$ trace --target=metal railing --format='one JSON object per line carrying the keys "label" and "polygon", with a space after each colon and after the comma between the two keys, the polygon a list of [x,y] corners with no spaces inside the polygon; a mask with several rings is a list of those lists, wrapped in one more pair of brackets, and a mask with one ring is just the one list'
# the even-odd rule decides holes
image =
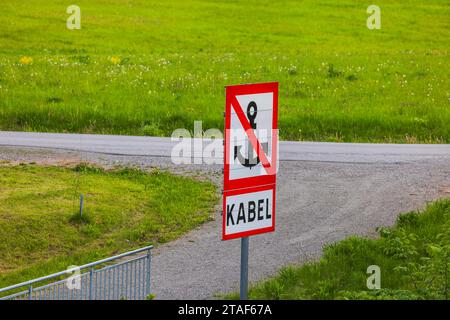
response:
{"label": "metal railing", "polygon": [[[122,299],[131,300],[144,300],[150,293],[151,250],[153,245],[142,248],[67,270],[0,289],[0,300],[118,300]],[[113,264],[111,262],[141,253],[146,251],[146,254]],[[79,274],[69,275],[75,271],[79,271]],[[10,294],[6,296],[1,296],[9,292]],[[83,269],[88,271],[83,273]]]}

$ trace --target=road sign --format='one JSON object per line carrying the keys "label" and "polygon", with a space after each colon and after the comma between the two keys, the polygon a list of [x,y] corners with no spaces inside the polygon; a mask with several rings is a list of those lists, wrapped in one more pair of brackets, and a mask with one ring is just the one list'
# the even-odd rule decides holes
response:
{"label": "road sign", "polygon": [[274,231],[275,225],[275,210],[276,176],[278,164],[278,129],[277,124],[278,102],[278,83],[263,83],[246,85],[228,86],[226,90],[225,132],[224,155],[224,182],[222,239],[226,240]]}
{"label": "road sign", "polygon": [[275,223],[275,185],[270,185],[266,186],[260,186],[253,188],[243,190],[239,189],[234,190],[224,193],[224,212],[223,217],[224,221],[223,234],[223,239],[225,240],[253,235],[268,232],[274,231]]}

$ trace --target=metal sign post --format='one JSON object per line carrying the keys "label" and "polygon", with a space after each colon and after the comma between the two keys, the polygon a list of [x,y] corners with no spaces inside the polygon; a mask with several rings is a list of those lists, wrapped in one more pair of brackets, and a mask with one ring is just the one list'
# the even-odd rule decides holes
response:
{"label": "metal sign post", "polygon": [[222,239],[227,240],[241,238],[240,298],[244,300],[248,298],[248,271],[249,249],[249,236],[275,231],[276,176],[278,165],[278,83],[261,83],[231,86],[226,87],[225,135],[224,142],[224,171]]}
{"label": "metal sign post", "polygon": [[241,260],[240,281],[240,300],[247,300],[248,298],[248,267],[249,245],[249,237],[245,237],[241,238]]}

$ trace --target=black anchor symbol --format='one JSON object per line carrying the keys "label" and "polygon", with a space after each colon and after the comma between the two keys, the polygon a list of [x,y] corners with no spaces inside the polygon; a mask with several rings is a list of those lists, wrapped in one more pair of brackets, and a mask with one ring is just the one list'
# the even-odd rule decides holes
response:
{"label": "black anchor symbol", "polygon": [[[248,141],[247,149],[249,158],[244,158],[240,152],[241,146],[234,146],[234,161],[237,158],[242,165],[251,169],[253,167],[260,163],[260,160],[258,156],[254,157],[254,151],[250,141]],[[254,130],[256,129],[255,119],[257,115],[257,107],[256,102],[252,101],[248,104],[247,111],[247,116],[249,120],[251,128]],[[262,148],[267,154],[268,146],[268,142],[264,142],[266,143],[261,143]]]}

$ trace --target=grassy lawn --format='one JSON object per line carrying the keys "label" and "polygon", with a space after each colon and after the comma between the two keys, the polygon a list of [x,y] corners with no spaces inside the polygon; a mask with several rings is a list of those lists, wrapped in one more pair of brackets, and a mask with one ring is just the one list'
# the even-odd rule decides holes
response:
{"label": "grassy lawn", "polygon": [[183,127],[192,130],[194,120],[203,120],[203,128],[223,128],[224,86],[230,84],[269,81],[280,81],[280,134],[282,139],[295,140],[450,143],[450,92],[449,88],[450,8],[447,0],[418,1],[382,0],[377,2],[381,9],[381,30],[369,30],[366,26],[368,1],[333,0],[315,1],[202,1],[198,0],[150,1],[145,0],[76,1],[81,9],[81,30],[67,30],[66,25],[68,2],[60,0],[36,0],[31,4],[14,0],[2,0],[0,24],[0,130],[13,130],[131,134],[136,135],[170,135],[175,128]]}
{"label": "grassy lawn", "polygon": [[[203,182],[158,171],[147,173],[130,169],[108,171],[82,166],[72,168],[45,167],[33,165],[7,166],[1,165],[0,173],[0,287],[27,280],[54,272],[64,270],[71,265],[78,265],[151,244],[166,242],[211,219],[214,206],[218,200],[215,186],[209,182]],[[85,210],[83,218],[79,218],[79,193],[85,194]]]}
{"label": "grassy lawn", "polygon": [[[350,238],[326,247],[323,256],[320,261],[307,264],[299,267],[293,266],[285,268],[275,277],[252,287],[248,296],[252,299],[450,299],[450,198],[431,204],[422,212],[412,212],[399,216],[397,223],[393,228],[380,228],[380,239],[369,239],[357,237]],[[368,276],[367,268],[372,265],[379,265],[381,273],[381,290],[368,290],[366,284]],[[237,298],[235,294],[230,298]]]}

